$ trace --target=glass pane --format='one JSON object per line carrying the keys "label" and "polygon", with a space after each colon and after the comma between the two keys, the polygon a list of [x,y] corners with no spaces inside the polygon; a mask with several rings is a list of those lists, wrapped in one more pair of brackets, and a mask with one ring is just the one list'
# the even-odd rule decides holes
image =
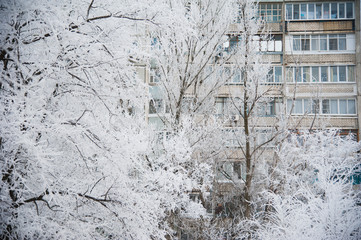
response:
{"label": "glass pane", "polygon": [[310,82],[310,67],[303,67],[303,82]]}
{"label": "glass pane", "polygon": [[233,83],[240,83],[241,82],[241,78],[240,71],[239,70],[235,70],[234,72],[233,79]]}
{"label": "glass pane", "polygon": [[303,114],[302,101],[302,99],[297,99],[296,101],[295,99],[294,113],[297,114]]}
{"label": "glass pane", "polygon": [[294,4],[293,7],[293,19],[295,20],[299,19],[299,4]]}
{"label": "glass pane", "polygon": [[353,3],[346,3],[346,12],[347,18],[353,18]]}
{"label": "glass pane", "polygon": [[345,82],[346,80],[346,67],[344,66],[339,66],[339,81],[341,82]]}
{"label": "glass pane", "polygon": [[312,82],[318,82],[319,80],[319,67],[312,67]]}
{"label": "glass pane", "polygon": [[327,35],[320,35],[320,50],[322,51],[326,51],[327,49]]}
{"label": "glass pane", "polygon": [[268,116],[274,116],[275,114],[275,103],[276,102],[272,101],[266,104],[266,108],[265,115]]}
{"label": "glass pane", "polygon": [[329,114],[330,112],[330,103],[328,99],[324,99],[326,100],[322,100],[322,113],[325,114]]}
{"label": "glass pane", "polygon": [[340,110],[340,114],[347,114],[347,100],[345,99],[340,99],[339,102]]}
{"label": "glass pane", "polygon": [[330,68],[331,72],[330,76],[331,78],[331,82],[337,82],[337,76],[338,76],[337,72],[337,68],[338,67],[334,66]]}
{"label": "glass pane", "polygon": [[292,20],[292,4],[286,4],[286,19],[288,20]]}
{"label": "glass pane", "polygon": [[318,99],[316,100],[310,100],[311,106],[311,112],[314,113],[319,113],[319,101]]}
{"label": "glass pane", "polygon": [[300,67],[296,67],[295,70],[294,75],[295,73],[295,78],[294,76],[295,82],[301,82],[302,80],[301,75],[302,77],[301,69]]}
{"label": "glass pane", "polygon": [[313,4],[308,4],[308,19],[313,19],[315,18],[315,14],[314,9],[315,5]]}
{"label": "glass pane", "polygon": [[338,50],[338,48],[337,35],[329,35],[329,48],[330,52],[332,50]]}
{"label": "glass pane", "polygon": [[312,110],[311,101],[310,101],[307,99],[303,99],[304,103],[304,113],[308,114],[312,113]]}
{"label": "glass pane", "polygon": [[292,101],[293,100],[289,99],[287,101],[287,109],[288,113],[290,113],[292,106]]}
{"label": "glass pane", "polygon": [[301,46],[303,51],[309,51],[310,49],[310,41],[309,36],[306,36],[306,39],[301,39]]}
{"label": "glass pane", "polygon": [[286,81],[289,82],[293,82],[294,78],[293,80],[293,67],[290,67],[286,69]]}
{"label": "glass pane", "polygon": [[330,101],[331,103],[331,114],[338,114],[338,101],[336,100],[332,100]]}
{"label": "glass pane", "polygon": [[338,50],[346,50],[346,35],[344,38],[343,35],[340,35],[339,38],[338,44],[339,42]]}
{"label": "glass pane", "polygon": [[307,4],[301,4],[301,19],[307,19]]}
{"label": "glass pane", "polygon": [[312,35],[311,38],[311,46],[313,51],[318,51],[319,49],[319,35]]}
{"label": "glass pane", "polygon": [[316,4],[316,19],[321,19],[322,17],[322,4]]}
{"label": "glass pane", "polygon": [[321,81],[323,82],[327,82],[328,80],[328,67],[323,66],[322,68],[321,66]]}
{"label": "glass pane", "polygon": [[228,82],[230,80],[231,74],[231,68],[229,67],[224,67],[223,74],[223,78],[227,80]]}
{"label": "glass pane", "polygon": [[[294,36],[293,43],[293,50],[295,51],[299,51],[300,50],[300,46],[301,40],[300,42],[299,36]],[[297,37],[299,38],[296,38]]]}
{"label": "glass pane", "polygon": [[348,66],[347,68],[348,70],[348,74],[347,72],[348,76],[348,82],[355,82],[354,66]]}
{"label": "glass pane", "polygon": [[339,18],[345,18],[345,4],[343,3],[339,3]]}
{"label": "glass pane", "polygon": [[355,104],[355,100],[351,99],[349,99],[348,102],[348,114],[355,114],[356,112]]}
{"label": "glass pane", "polygon": [[328,19],[330,18],[329,14],[330,15],[329,7],[329,3],[323,3],[323,19]]}
{"label": "glass pane", "polygon": [[153,114],[156,113],[156,109],[155,106],[154,101],[150,101],[149,104],[149,114]]}
{"label": "glass pane", "polygon": [[331,17],[332,19],[336,19],[337,17],[337,3],[331,3]]}
{"label": "glass pane", "polygon": [[222,98],[218,98],[217,100],[216,98],[216,102],[215,106],[216,110],[216,115],[217,113],[219,115],[224,114],[224,99]]}
{"label": "glass pane", "polygon": [[275,82],[282,82],[282,67],[275,67]]}
{"label": "glass pane", "polygon": [[273,69],[272,66],[269,70],[269,71],[267,75],[267,82],[273,82]]}

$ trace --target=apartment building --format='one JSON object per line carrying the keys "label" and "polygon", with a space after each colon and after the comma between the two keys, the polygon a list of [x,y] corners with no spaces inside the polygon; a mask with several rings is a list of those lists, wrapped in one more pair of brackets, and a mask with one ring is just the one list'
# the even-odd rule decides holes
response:
{"label": "apartment building", "polygon": [[270,31],[273,41],[264,52],[274,66],[273,73],[275,82],[282,82],[282,93],[287,109],[291,109],[291,103],[294,98],[294,106],[291,112],[295,120],[301,115],[303,119],[297,128],[333,128],[340,129],[341,134],[352,133],[359,135],[360,113],[360,78],[361,74],[360,57],[360,1],[279,1],[260,1],[259,8],[259,16],[266,22],[266,26]]}

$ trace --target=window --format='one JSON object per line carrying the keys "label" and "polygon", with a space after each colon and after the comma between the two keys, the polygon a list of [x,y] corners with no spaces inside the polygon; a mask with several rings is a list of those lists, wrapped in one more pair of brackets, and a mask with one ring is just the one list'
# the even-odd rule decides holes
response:
{"label": "window", "polygon": [[259,4],[258,15],[261,19],[267,22],[280,22],[281,20],[282,5],[280,4]]}
{"label": "window", "polygon": [[346,66],[339,66],[338,69],[338,81],[341,82],[346,82]]}
{"label": "window", "polygon": [[294,78],[296,82],[301,82],[302,80],[302,68],[300,67],[296,67],[294,73]]}
{"label": "window", "polygon": [[272,66],[269,71],[267,75],[266,83],[279,83],[283,82],[282,77],[282,67],[280,66]]}
{"label": "window", "polygon": [[348,66],[347,69],[347,78],[348,82],[355,82],[355,73],[354,66]]}
{"label": "window", "polygon": [[346,42],[346,34],[325,34],[321,35],[293,35],[293,50],[296,51],[342,51],[347,50]]}
{"label": "window", "polygon": [[158,83],[160,80],[160,74],[159,69],[151,69],[149,82],[152,83]]}
{"label": "window", "polygon": [[321,19],[319,20],[328,19],[354,19],[354,2],[347,2],[339,3],[335,2],[329,3],[325,3],[320,3],[290,4],[286,4],[286,20],[306,20]]}
{"label": "window", "polygon": [[169,113],[169,108],[165,106],[163,99],[152,99],[149,103],[149,114],[160,114]]}
{"label": "window", "polygon": [[323,99],[320,101],[317,99],[310,99],[304,98],[306,99],[296,99],[294,102],[290,99],[287,100],[287,109],[290,113],[292,109],[292,114],[298,115],[307,114],[320,114],[331,115],[356,115],[356,99]]}
{"label": "window", "polygon": [[323,99],[322,102],[322,113],[325,114],[331,114],[352,115],[356,114],[356,103],[355,99]]}
{"label": "window", "polygon": [[[274,135],[271,130],[267,129],[259,129],[255,131],[256,135],[256,143],[258,146],[263,145],[263,147],[274,147],[274,142],[272,141],[270,141]],[[268,142],[269,141],[271,142]],[[267,142],[269,143],[266,143]]]}
{"label": "window", "polygon": [[327,82],[328,80],[328,67],[323,66],[319,68],[321,68],[321,81],[323,82]]}
{"label": "window", "polygon": [[346,65],[342,66],[313,66],[293,67],[289,67],[286,69],[287,77],[287,82],[298,82],[302,83],[311,82],[336,82],[334,83],[341,82],[355,82],[355,78],[354,71],[355,66],[351,65],[347,66]]}
{"label": "window", "polygon": [[345,18],[345,4],[343,3],[339,3],[339,12],[338,17],[341,19]]}
{"label": "window", "polygon": [[227,84],[242,84],[243,82],[243,74],[240,69],[235,67],[231,65],[226,65],[219,73],[221,78],[227,82]]}
{"label": "window", "polygon": [[224,51],[226,52],[230,52],[234,50],[238,45],[240,41],[240,37],[239,36],[235,36],[229,35],[228,37],[228,41],[223,44]]}
{"label": "window", "polygon": [[318,3],[320,4],[316,4],[316,19],[322,19],[322,4]]}
{"label": "window", "polygon": [[299,19],[299,4],[294,4],[293,7],[293,19]]}
{"label": "window", "polygon": [[225,97],[217,97],[215,101],[215,111],[216,115],[221,117],[222,116],[226,114],[228,114],[228,107],[229,99]]}
{"label": "window", "polygon": [[321,48],[318,47],[320,46],[319,35],[311,35],[311,46],[312,46],[311,50],[313,51],[317,51]]}
{"label": "window", "polygon": [[159,112],[162,112],[163,106],[163,101],[160,99],[154,99],[150,101],[149,108],[149,114],[155,114]]}
{"label": "window", "polygon": [[302,19],[307,19],[307,4],[301,4],[301,16],[300,14],[301,18]]}
{"label": "window", "polygon": [[[319,35],[319,37],[320,45],[319,43],[320,49],[318,50],[323,51],[327,51],[327,35]],[[317,39],[318,35],[316,35],[315,37],[314,35],[315,41],[317,41]]]}
{"label": "window", "polygon": [[237,47],[239,40],[238,36],[232,36],[231,38],[230,36],[229,42],[229,46],[230,50],[235,49],[233,48]]}
{"label": "window", "polygon": [[243,164],[240,162],[224,161],[222,162],[218,162],[217,165],[217,170],[216,177],[218,181],[229,181],[233,179],[240,179],[245,175],[244,170]]}
{"label": "window", "polygon": [[338,68],[337,66],[334,66],[330,67],[330,81],[333,82],[337,82],[338,80]]}
{"label": "window", "polygon": [[310,82],[310,67],[302,67],[302,82]]}
{"label": "window", "polygon": [[323,3],[323,19],[328,19],[330,18],[329,13],[330,15],[329,8],[329,3]]}
{"label": "window", "polygon": [[298,35],[294,35],[293,38],[293,50],[296,51],[300,51],[301,49],[300,44],[301,46],[300,36]]}
{"label": "window", "polygon": [[292,104],[292,100],[288,99],[287,102],[287,108],[288,112],[291,112],[293,114],[303,114],[304,112],[304,103],[303,99],[298,99],[294,100],[294,104]]}
{"label": "window", "polygon": [[291,4],[286,4],[286,18],[287,20],[291,20],[292,18],[292,9],[293,5]]}
{"label": "window", "polygon": [[339,34],[338,37],[338,50],[346,50],[346,34]]}
{"label": "window", "polygon": [[168,131],[157,131],[156,134],[156,144],[164,144],[165,141],[169,141],[169,140],[172,136],[172,132]]}
{"label": "window", "polygon": [[228,128],[223,130],[223,134],[225,141],[226,139],[225,145],[228,147],[237,147],[244,146],[246,141],[246,139],[245,134],[243,129],[232,128]]}
{"label": "window", "polygon": [[355,17],[353,15],[353,3],[346,3],[346,18],[351,18]]}
{"label": "window", "polygon": [[308,4],[308,19],[314,19],[315,17],[315,4]]}
{"label": "window", "polygon": [[329,50],[338,50],[338,40],[337,42],[338,38],[337,39],[338,35],[331,34],[333,35],[329,35]]}
{"label": "window", "polygon": [[337,5],[339,4],[335,3],[331,3],[331,17],[332,19],[336,19],[338,18]]}
{"label": "window", "polygon": [[243,82],[243,75],[239,69],[235,69],[237,70],[234,70],[233,75],[231,79],[232,80],[231,82],[235,84],[239,84]]}
{"label": "window", "polygon": [[302,35],[301,38],[301,50],[304,51],[309,51],[310,49],[310,36],[308,35]]}
{"label": "window", "polygon": [[274,116],[281,111],[282,98],[271,98],[273,99],[269,99],[269,101],[263,103],[260,110],[259,116],[263,117],[267,117]]}
{"label": "window", "polygon": [[311,81],[314,82],[319,82],[319,67],[312,67],[312,72]]}
{"label": "window", "polygon": [[277,52],[282,51],[282,35],[272,35],[269,39],[265,39],[261,36],[254,36],[253,39],[253,45],[256,49],[257,51],[272,52]]}

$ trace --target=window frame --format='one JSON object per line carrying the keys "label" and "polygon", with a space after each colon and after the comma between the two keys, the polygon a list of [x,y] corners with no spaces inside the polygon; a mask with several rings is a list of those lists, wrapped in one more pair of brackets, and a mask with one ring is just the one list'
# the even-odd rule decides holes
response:
{"label": "window frame", "polygon": [[[282,11],[283,9],[282,4],[278,3],[260,3],[257,10],[257,16],[265,22],[272,23],[280,23],[282,20]],[[276,15],[275,13],[276,11]]]}
{"label": "window frame", "polygon": [[[285,21],[300,21],[317,20],[315,21],[322,20],[343,20],[348,19],[352,20],[355,19],[355,6],[354,2],[347,1],[349,2],[312,2],[306,3],[302,2],[298,3],[289,3],[285,4],[285,9],[284,7],[285,15]],[[304,18],[302,18],[302,5],[306,5],[306,13]],[[310,14],[310,5],[314,6],[313,7],[313,14]],[[332,16],[333,10],[336,10],[336,16],[333,18]],[[340,9],[343,9],[343,14],[341,17],[341,13]],[[348,12],[349,8],[351,8],[352,12]],[[336,9],[332,8],[336,5]],[[329,13],[326,15],[325,13]]]}
{"label": "window frame", "polygon": [[[293,52],[348,52],[347,38],[348,34],[305,34],[303,35],[291,35],[292,41],[292,48],[291,48]],[[331,49],[332,45],[335,49]],[[342,50],[341,48],[342,45]]]}
{"label": "window frame", "polygon": [[[271,66],[269,72],[268,71],[265,83],[268,84],[282,84],[283,82],[283,66],[279,66],[275,65],[276,66]],[[281,71],[281,75],[277,75],[280,76],[280,81],[276,81],[276,73],[278,72]],[[269,73],[272,71],[272,74]],[[277,70],[279,71],[276,71]]]}
{"label": "window frame", "polygon": [[[327,115],[342,116],[357,116],[357,102],[355,98],[344,97],[346,98],[322,98],[318,99],[308,98],[298,98],[294,100],[290,99],[287,99],[287,113],[295,116],[306,115],[312,115],[317,114],[323,116]],[[295,111],[297,102],[302,104],[302,112]],[[332,101],[337,103],[337,107],[336,114],[332,109]],[[346,109],[341,107],[342,101],[346,103]],[[328,106],[327,112],[325,106]],[[293,104],[293,109],[292,107]],[[291,111],[292,108],[292,113]]]}
{"label": "window frame", "polygon": [[161,115],[166,114],[170,112],[170,110],[168,106],[166,106],[164,99],[156,98],[154,98],[149,101],[149,105],[148,114],[152,116],[157,115]]}
{"label": "window frame", "polygon": [[[286,77],[287,75],[286,83],[295,83],[300,84],[309,83],[307,84],[314,83],[339,83],[337,84],[351,83],[356,84],[355,73],[354,75],[356,65],[332,65],[314,66],[310,66],[294,66],[286,67]],[[309,81],[304,81],[305,74],[304,69],[309,69],[308,73],[309,75]],[[332,69],[336,69],[336,81],[332,81],[334,76]],[[323,80],[324,69],[326,69],[327,79]],[[317,71],[318,80],[313,77]],[[342,73],[345,76],[341,76]],[[344,81],[340,80],[344,78]],[[316,72],[316,67],[318,69]],[[292,77],[290,80],[290,75]],[[298,81],[296,80],[301,79]],[[344,73],[343,70],[341,70],[344,69]]]}

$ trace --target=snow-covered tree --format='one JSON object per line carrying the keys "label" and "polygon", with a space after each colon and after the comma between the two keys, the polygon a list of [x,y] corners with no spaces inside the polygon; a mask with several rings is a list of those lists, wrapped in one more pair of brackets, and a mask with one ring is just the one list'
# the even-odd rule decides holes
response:
{"label": "snow-covered tree", "polygon": [[[150,91],[151,95],[149,120],[150,124],[158,122],[158,129],[167,132],[173,138],[187,142],[189,147],[189,161],[182,163],[188,169],[190,176],[197,176],[201,188],[193,188],[199,195],[204,207],[208,206],[204,200],[206,189],[209,193],[212,181],[214,162],[220,158],[222,143],[218,137],[221,133],[219,125],[213,118],[214,97],[221,86],[226,82],[226,78],[219,78],[219,72],[230,55],[225,56],[223,46],[228,39],[226,33],[236,13],[232,11],[233,1],[200,0],[202,1],[164,1],[162,14],[157,15],[157,19],[167,19],[160,25],[149,26],[149,35],[151,42],[149,60],[151,68],[151,82]],[[183,214],[171,214],[170,220],[179,229],[188,230],[182,225],[183,219]],[[165,141],[168,145],[163,147],[164,155],[172,154],[174,149],[169,145],[169,141]]]}
{"label": "snow-covered tree", "polygon": [[[252,1],[218,1],[207,0],[203,1],[181,1],[177,2],[169,1],[170,14],[167,26],[162,28],[150,28],[150,34],[152,41],[150,60],[152,71],[152,82],[157,86],[151,86],[151,91],[153,98],[150,105],[151,111],[162,121],[164,128],[175,132],[185,127],[183,123],[184,119],[192,121],[185,137],[191,140],[193,159],[213,164],[214,172],[220,171],[219,165],[228,161],[230,156],[240,160],[232,165],[240,173],[236,176],[229,176],[226,171],[221,172],[227,179],[233,181],[235,188],[242,190],[235,193],[233,201],[237,212],[233,213],[238,222],[245,219],[250,220],[256,212],[254,202],[259,190],[261,183],[257,182],[260,178],[259,173],[266,164],[265,147],[269,146],[276,141],[286,127],[281,116],[269,125],[265,134],[256,126],[262,126],[262,118],[258,117],[269,108],[270,103],[276,101],[275,95],[280,95],[279,89],[271,85],[266,85],[269,65],[263,61],[259,51],[260,38],[265,41],[269,37],[262,30],[261,21],[256,17],[257,5]],[[216,217],[216,194],[223,191],[221,185],[212,185],[211,209]],[[228,138],[235,139],[234,144],[240,151],[231,152],[225,145]],[[239,131],[226,132],[222,130],[226,122]],[[227,103],[219,104],[219,97],[223,94],[228,94]],[[233,121],[234,116],[239,116],[240,121]],[[246,175],[241,177],[241,167]],[[239,84],[238,88],[227,84]],[[230,31],[235,25],[236,31]],[[260,141],[260,135],[265,136]]]}
{"label": "snow-covered tree", "polygon": [[[232,182],[236,190],[233,197],[234,206],[230,211],[233,217],[234,232],[229,234],[236,234],[241,229],[246,232],[252,228],[252,222],[258,213],[257,196],[264,187],[263,175],[267,173],[267,167],[272,160],[273,148],[282,138],[283,134],[287,128],[287,122],[282,111],[282,93],[279,85],[273,85],[269,78],[270,64],[263,58],[260,48],[260,42],[271,39],[265,30],[261,19],[257,18],[257,5],[254,1],[246,0],[241,0],[236,2],[238,7],[238,20],[236,24],[239,33],[234,37],[236,42],[235,46],[238,50],[234,58],[230,59],[234,71],[238,72],[241,77],[241,85],[239,91],[235,91],[233,85],[225,87],[230,95],[222,105],[223,109],[222,114],[232,128],[225,132],[225,141],[232,147],[226,150],[227,155],[240,160],[233,163],[234,174],[228,174],[224,171],[225,178]],[[272,121],[269,120],[268,116],[272,116]]]}
{"label": "snow-covered tree", "polygon": [[233,1],[196,0],[198,1],[166,1],[167,10],[164,15],[168,22],[166,26],[151,28],[150,37],[152,38],[151,57],[152,66],[159,79],[159,87],[162,91],[162,96],[166,102],[171,117],[165,120],[172,126],[177,126],[181,120],[182,115],[194,115],[198,113],[205,115],[210,109],[215,93],[228,80],[217,75],[226,61],[230,59],[230,55],[224,55],[223,45],[227,42],[227,34],[230,25],[234,19],[236,12],[232,10],[235,6]]}
{"label": "snow-covered tree", "polygon": [[[0,94],[1,124],[0,134],[1,138],[0,229],[2,239],[47,239],[51,238],[70,239],[108,238],[123,239],[158,239],[172,233],[164,220],[166,213],[180,209],[200,209],[197,204],[192,204],[187,194],[198,183],[190,177],[186,168],[174,160],[171,154],[158,158],[150,158],[152,133],[146,128],[144,110],[146,91],[143,80],[138,77],[142,71],[139,60],[142,48],[141,37],[147,24],[155,24],[153,11],[156,7],[145,1],[105,1],[76,2],[78,1],[31,1],[1,3],[1,90]],[[190,153],[188,143],[179,139],[173,149],[178,161],[187,161]]]}
{"label": "snow-covered tree", "polygon": [[300,135],[291,133],[288,139],[281,146],[277,152],[279,159],[272,172],[269,176],[269,180],[273,183],[273,190],[264,192],[264,196],[270,200],[269,209],[267,213],[267,221],[263,222],[260,232],[260,239],[359,239],[361,235],[361,218],[360,195],[353,187],[353,178],[356,168],[360,165],[359,156],[360,144],[349,137],[341,138],[336,131],[320,131],[311,133],[304,132]]}

